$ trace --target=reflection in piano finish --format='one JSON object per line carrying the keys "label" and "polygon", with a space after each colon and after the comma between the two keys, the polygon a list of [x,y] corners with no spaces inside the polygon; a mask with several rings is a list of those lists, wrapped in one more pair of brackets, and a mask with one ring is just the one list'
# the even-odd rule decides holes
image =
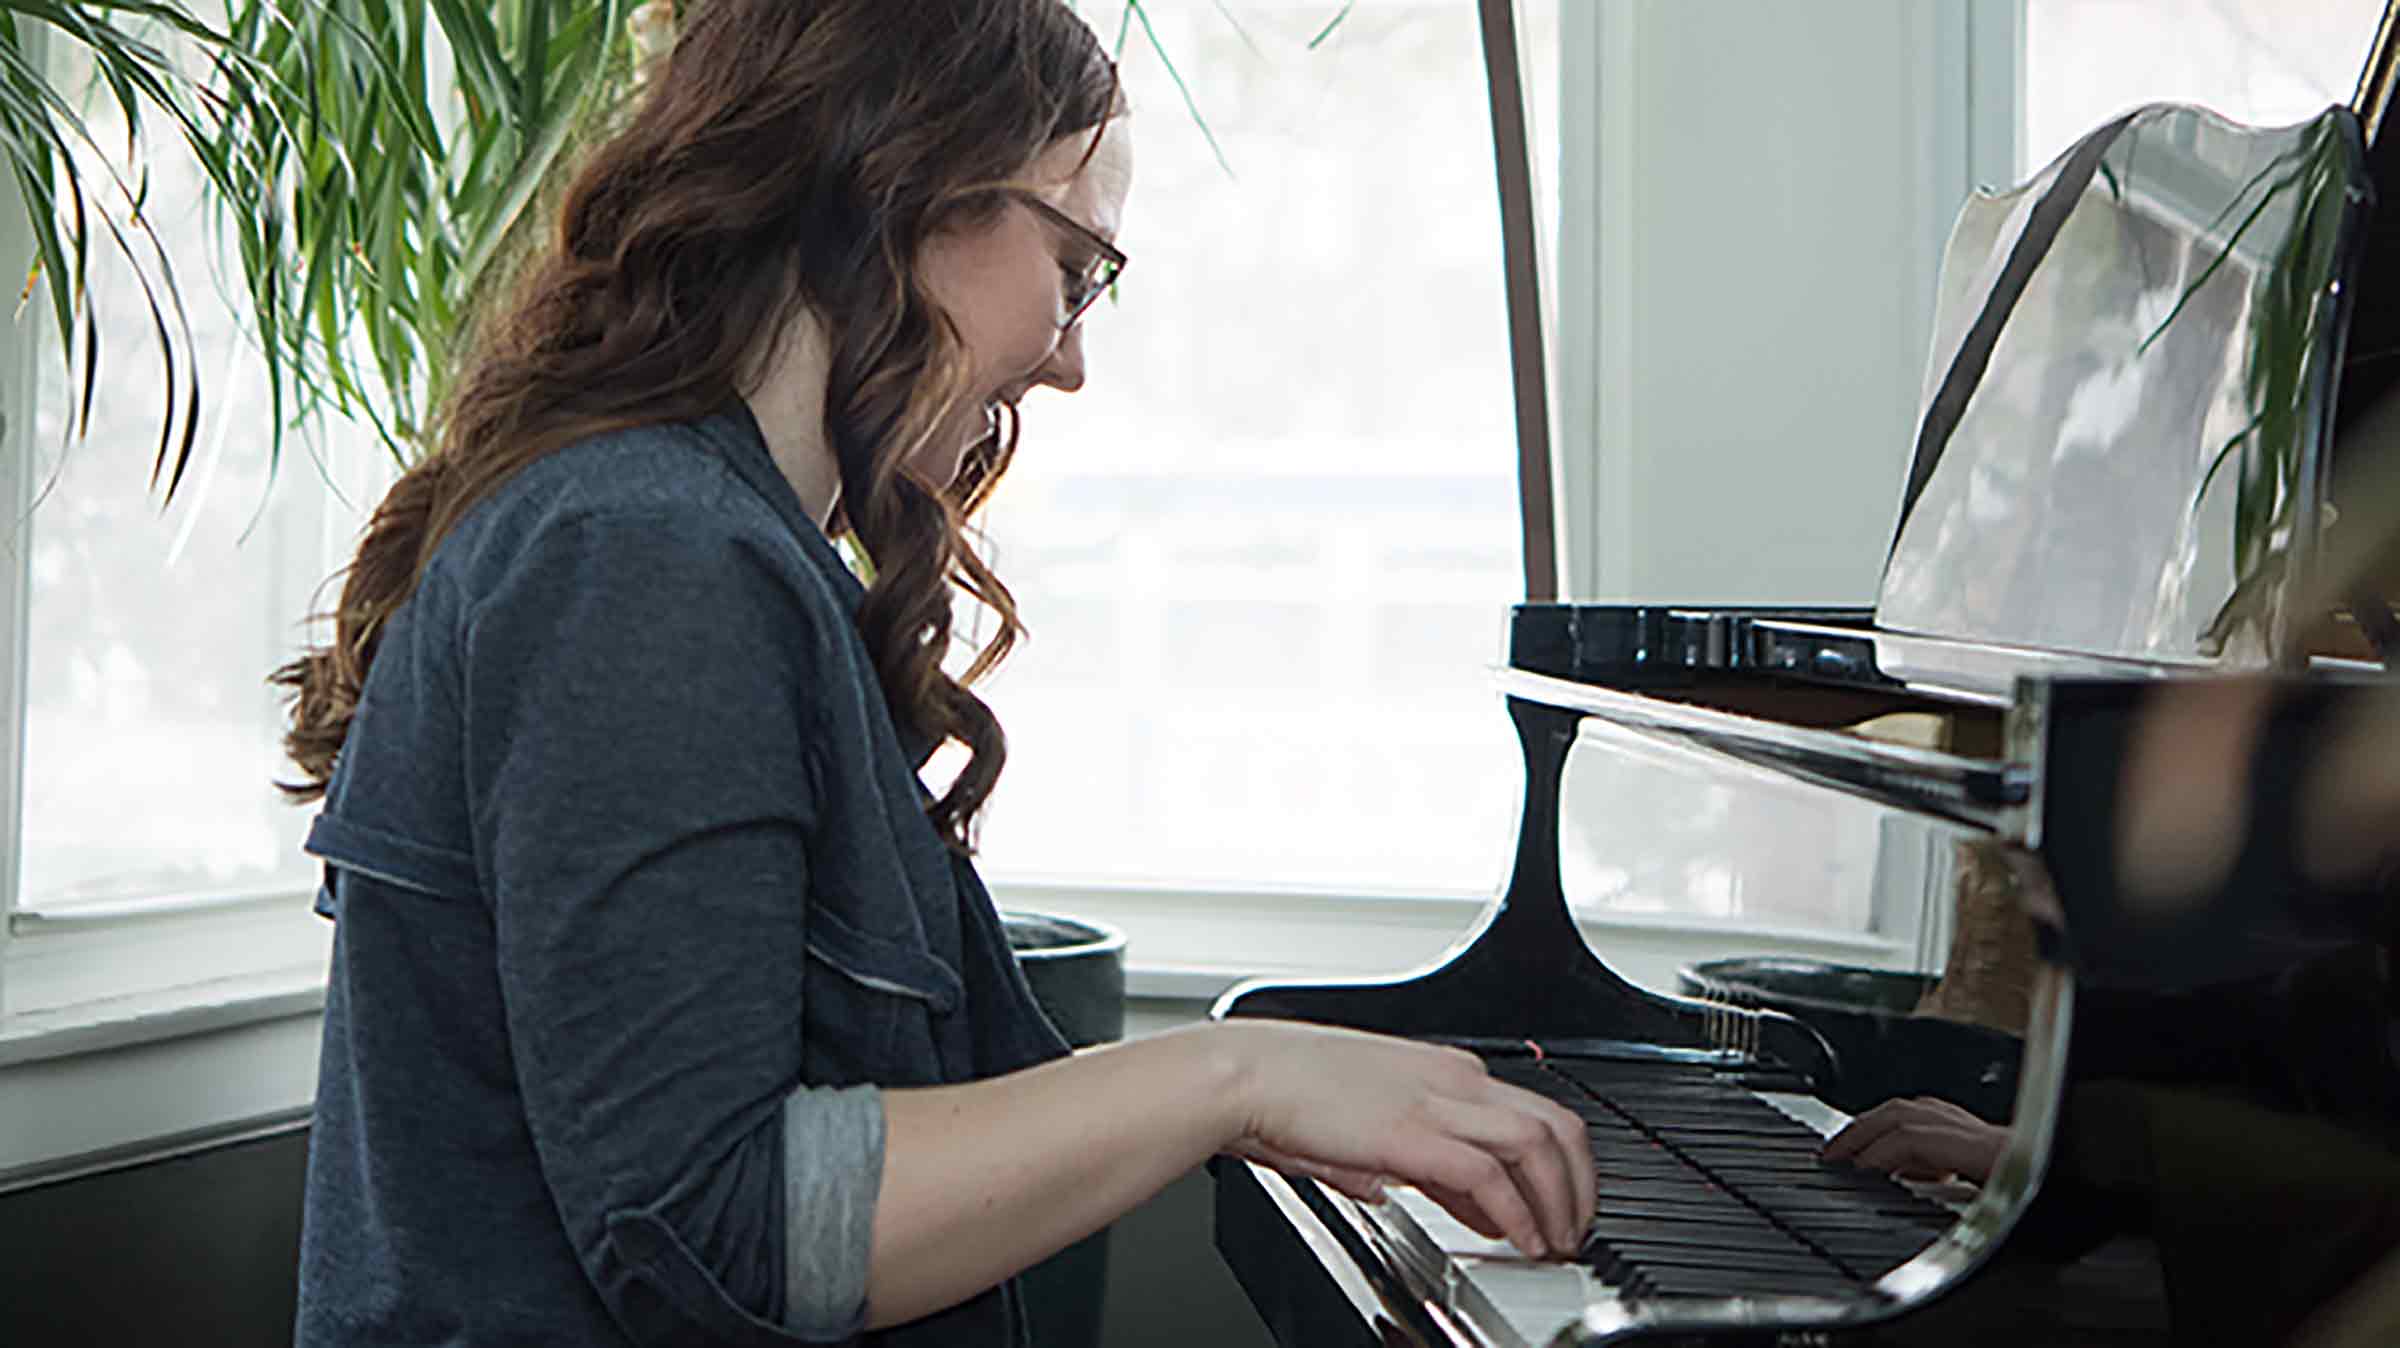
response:
{"label": "reflection in piano finish", "polygon": [[[2018,190],[1969,204],[1945,253],[1919,439],[1885,580],[1873,611],[1529,603],[1515,610],[1500,688],[1526,758],[1524,810],[1508,887],[1441,963],[1402,978],[1238,987],[1216,1014],[1293,1017],[1456,1043],[1585,1118],[1601,1168],[1600,1211],[1577,1261],[1530,1262],[1406,1190],[1367,1205],[1244,1162],[1219,1161],[1219,1245],[1279,1339],[1295,1344],[2276,1342],[2400,1245],[2400,1112],[2389,874],[2327,881],[2297,858],[2305,768],[2359,700],[2390,688],[2367,639],[2393,628],[2382,598],[2344,580],[2353,622],[2327,600],[2331,499],[2351,539],[2400,521],[2387,499],[2342,493],[2336,465],[2393,458],[2368,432],[2395,420],[2343,407],[2344,442],[2329,444],[2353,296],[2400,289],[2400,249],[2367,246],[2377,180],[2400,135],[2377,135],[2393,70],[2390,17],[2358,104],[2291,128],[2240,128],[2192,107],[2141,108],[2098,130]],[[1916,967],[1850,967],[1727,948],[1683,970],[1675,993],[1634,986],[1582,939],[1562,874],[1561,802],[1569,757],[1630,739],[1715,768],[1734,791],[1770,775],[1920,820],[1939,851]],[[2270,678],[2220,867],[2169,902],[2128,881],[2118,848],[2141,728],[2175,689],[2243,670]],[[1898,1180],[1820,1160],[1818,1144],[1851,1117],[1901,1097],[1935,1097],[2005,1130],[1982,1182]],[[2358,395],[2379,398],[2393,381],[2373,370]]]}
{"label": "reflection in piano finish", "polygon": [[1898,539],[1885,572],[1875,618],[1893,631],[2140,660],[2264,664],[2282,632],[2268,630],[2281,585],[2311,562],[2324,490],[2324,372],[2339,362],[2360,222],[2370,199],[2354,119],[2337,115],[2273,133],[2238,127],[2196,108],[2150,107],[2099,129],[2013,194],[1973,198],[1961,213],[1941,275],[1923,425]]}

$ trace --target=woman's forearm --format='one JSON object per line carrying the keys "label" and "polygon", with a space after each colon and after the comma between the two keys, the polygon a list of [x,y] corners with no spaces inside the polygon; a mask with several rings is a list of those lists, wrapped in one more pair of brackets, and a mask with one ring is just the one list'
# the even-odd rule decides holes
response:
{"label": "woman's forearm", "polygon": [[1082,1053],[1004,1077],[958,1085],[885,1091],[885,1155],[869,1271],[868,1324],[879,1327],[923,1316],[971,1296],[1115,1219],[1241,1136],[1239,1061],[1210,1026],[1197,1026]]}

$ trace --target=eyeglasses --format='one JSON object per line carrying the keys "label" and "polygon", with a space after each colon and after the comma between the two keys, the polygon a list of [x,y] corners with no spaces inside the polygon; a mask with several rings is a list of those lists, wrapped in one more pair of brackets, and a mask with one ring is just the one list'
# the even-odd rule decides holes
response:
{"label": "eyeglasses", "polygon": [[1114,286],[1129,260],[1125,254],[1101,236],[1030,191],[1012,188],[1007,192],[1062,233],[1078,248],[1074,259],[1061,256],[1063,316],[1058,325],[1062,332],[1073,328],[1095,301]]}

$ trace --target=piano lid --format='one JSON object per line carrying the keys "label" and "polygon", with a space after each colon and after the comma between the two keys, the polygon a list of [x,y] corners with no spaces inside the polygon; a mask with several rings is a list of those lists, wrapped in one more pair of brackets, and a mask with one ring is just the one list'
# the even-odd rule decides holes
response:
{"label": "piano lid", "polygon": [[[2339,108],[2291,128],[2246,128],[2194,107],[2145,107],[2094,132],[2019,189],[1972,199],[1962,211],[1942,264],[1919,443],[1875,616],[1881,629],[1948,640],[2184,667],[2243,668],[2270,665],[2288,645],[2287,594],[2308,574],[2323,509],[2332,377],[2341,364],[2353,276],[2374,194],[2355,114]],[[1960,686],[1978,682],[1941,668],[1939,642],[1921,645],[1937,667],[1886,669],[1897,678]]]}

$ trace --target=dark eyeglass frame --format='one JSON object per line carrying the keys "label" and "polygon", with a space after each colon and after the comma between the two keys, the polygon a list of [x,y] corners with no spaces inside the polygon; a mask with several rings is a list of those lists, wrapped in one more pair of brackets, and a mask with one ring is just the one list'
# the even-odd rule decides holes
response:
{"label": "dark eyeglass frame", "polygon": [[1092,250],[1080,274],[1061,264],[1061,268],[1072,280],[1062,299],[1066,312],[1057,326],[1062,333],[1074,327],[1093,304],[1114,286],[1129,261],[1127,255],[1102,236],[1053,206],[1028,189],[1004,188],[1007,195],[1025,204],[1038,216]]}

